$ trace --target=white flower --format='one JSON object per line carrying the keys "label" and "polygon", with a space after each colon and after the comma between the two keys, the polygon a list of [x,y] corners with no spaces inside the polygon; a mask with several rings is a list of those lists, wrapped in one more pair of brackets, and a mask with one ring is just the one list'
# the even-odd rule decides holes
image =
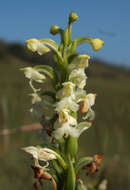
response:
{"label": "white flower", "polygon": [[[46,162],[50,160],[57,159],[55,151],[52,150],[47,148],[38,148],[33,146],[29,146],[29,147],[22,148],[24,151],[32,155],[35,161],[35,166],[40,167],[41,167],[39,164],[38,160]],[[43,168],[46,167],[45,165]]]}
{"label": "white flower", "polygon": [[60,101],[56,103],[56,109],[54,109],[58,112],[59,112],[64,109],[68,109],[73,111],[76,112],[78,111],[79,105],[70,97],[66,97],[64,98]]}
{"label": "white flower", "polygon": [[46,44],[41,42],[40,40],[35,39],[31,39],[26,41],[27,43],[27,45],[28,49],[32,51],[32,52],[36,52],[40,55],[41,55],[50,51],[50,50],[47,46],[46,48]]}
{"label": "white flower", "polygon": [[46,76],[42,74],[36,70],[31,67],[27,67],[20,69],[23,70],[26,78],[31,79],[29,80],[33,80],[37,82],[42,83],[43,81],[43,79],[44,81],[46,77],[44,77]]}
{"label": "white flower", "polygon": [[82,132],[86,130],[90,127],[90,123],[86,122],[82,122],[76,126],[74,127],[73,127],[68,123],[70,122],[67,122],[60,125],[59,123],[58,126],[55,126],[56,128],[53,133],[53,135],[55,139],[59,139],[63,137],[68,137],[69,135],[75,138],[78,138],[81,134]]}
{"label": "white flower", "polygon": [[73,60],[71,64],[69,64],[68,69],[71,71],[75,69],[80,69],[78,68],[86,69],[84,68],[88,67],[88,61],[90,58],[90,56],[86,55],[79,55],[77,56],[73,59]]}
{"label": "white flower", "polygon": [[28,95],[32,96],[32,104],[34,104],[41,101],[42,100],[40,96],[36,93],[36,92]]}
{"label": "white flower", "polygon": [[86,84],[86,81],[87,77],[84,71],[84,69],[80,68],[79,69],[75,69],[71,72],[69,76],[69,80],[70,80],[74,83],[75,83],[78,88],[83,89]]}
{"label": "white flower", "polygon": [[59,90],[56,96],[58,98],[62,98],[68,96],[70,96],[74,98],[75,97],[74,92],[74,90],[75,84],[69,81],[67,82],[62,83],[63,87],[61,90]]}
{"label": "white flower", "polygon": [[92,39],[91,42],[93,49],[96,51],[100,49],[101,49],[104,44],[104,42],[102,40],[98,39]]}
{"label": "white flower", "polygon": [[96,94],[89,94],[81,101],[80,108],[80,112],[84,113],[88,111],[95,103],[95,100]]}
{"label": "white flower", "polygon": [[69,114],[69,110],[65,109],[64,109],[60,111],[59,114],[59,122],[62,123],[68,122],[70,125],[77,125],[77,120]]}

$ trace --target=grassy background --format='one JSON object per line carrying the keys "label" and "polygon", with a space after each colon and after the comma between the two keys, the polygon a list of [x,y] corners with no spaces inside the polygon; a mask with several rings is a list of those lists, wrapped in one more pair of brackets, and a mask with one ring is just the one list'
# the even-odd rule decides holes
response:
{"label": "grassy background", "polygon": [[[130,158],[130,142],[129,144],[130,129],[130,70],[122,67],[116,67],[110,64],[108,64],[100,60],[93,60],[90,65],[87,71],[88,78],[86,90],[88,94],[90,92],[98,94],[94,108],[96,112],[96,118],[93,127],[83,134],[80,140],[79,152],[79,156],[92,155],[99,153],[104,153],[105,157],[103,161],[103,167],[102,172],[104,177],[108,179],[108,189],[111,190],[130,190],[130,166],[129,162]],[[28,111],[31,105],[30,98],[27,94],[31,92],[31,90],[23,74],[19,69],[23,67],[31,65],[35,63],[50,64],[51,62],[51,58],[47,56],[41,56],[33,55],[26,50],[21,44],[10,44],[0,41],[0,129],[2,129],[6,126],[11,129],[18,128],[23,125],[32,123],[33,121]],[[22,147],[32,145],[36,145],[43,142],[44,140],[40,132],[28,132],[22,133],[18,132],[7,137],[0,136],[0,189],[7,190],[15,190],[32,189],[33,175],[30,166],[30,159],[19,149]],[[93,178],[98,175],[96,174]]]}

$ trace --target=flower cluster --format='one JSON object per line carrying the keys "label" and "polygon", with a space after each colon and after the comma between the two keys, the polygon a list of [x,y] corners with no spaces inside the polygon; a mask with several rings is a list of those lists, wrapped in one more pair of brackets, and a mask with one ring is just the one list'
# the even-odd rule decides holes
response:
{"label": "flower cluster", "polygon": [[55,106],[56,107],[55,109],[58,115],[58,117],[54,124],[54,129],[53,134],[54,138],[59,139],[65,137],[66,139],[69,135],[75,138],[78,138],[82,132],[86,130],[91,126],[91,122],[86,121],[78,123],[77,120],[77,116],[78,112],[82,113],[86,112],[86,117],[84,118],[88,117],[88,113],[91,112],[92,114],[94,113],[90,107],[94,105],[95,99],[95,94],[86,94],[86,91],[82,89],[85,87],[86,83],[86,78],[85,69],[88,65],[88,61],[90,57],[86,55],[78,55],[67,68],[68,77],[66,82],[62,83],[62,87],[56,94],[58,101]]}
{"label": "flower cluster", "polygon": [[[21,69],[29,80],[29,84],[33,92],[29,95],[32,97],[32,107],[30,111],[36,114],[38,119],[42,125],[47,139],[48,145],[36,146],[31,146],[23,148],[24,151],[32,155],[35,162],[34,166],[32,166],[36,177],[41,185],[41,179],[46,179],[51,181],[53,185],[53,189],[74,190],[82,190],[86,189],[79,175],[79,171],[87,166],[90,166],[89,174],[93,173],[99,169],[101,161],[102,155],[97,155],[94,157],[84,157],[77,161],[78,141],[80,135],[92,125],[95,115],[95,114],[92,108],[95,103],[96,93],[87,93],[85,89],[87,79],[86,70],[89,65],[90,56],[77,53],[77,47],[84,43],[89,43],[95,51],[101,49],[104,43],[102,40],[88,37],[83,37],[72,39],[72,24],[78,19],[78,15],[72,11],[69,16],[68,24],[65,30],[56,25],[51,26],[50,33],[54,35],[59,34],[61,37],[61,42],[59,46],[55,41],[48,39],[33,39],[27,40],[27,47],[30,51],[35,52],[41,55],[51,51],[54,59],[55,64],[52,67],[48,65],[37,65],[33,67],[27,67]],[[46,82],[49,77],[52,87],[47,90],[43,90],[42,83]],[[49,170],[49,162],[52,162],[53,169]],[[43,167],[38,162],[42,161],[46,163]],[[35,83],[39,83],[40,88],[36,88]],[[38,188],[37,181],[34,185]]]}

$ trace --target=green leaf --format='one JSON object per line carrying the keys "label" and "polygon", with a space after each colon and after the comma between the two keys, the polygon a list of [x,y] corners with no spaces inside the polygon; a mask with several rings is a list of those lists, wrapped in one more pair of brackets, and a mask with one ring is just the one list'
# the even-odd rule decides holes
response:
{"label": "green leaf", "polygon": [[35,66],[34,69],[36,69],[36,70],[44,73],[50,77],[52,80],[54,77],[54,71],[52,67],[47,65],[37,65],[39,66]]}
{"label": "green leaf", "polygon": [[75,173],[77,174],[80,169],[87,164],[91,163],[93,161],[93,157],[84,157],[82,158],[78,161],[76,162],[75,167]]}

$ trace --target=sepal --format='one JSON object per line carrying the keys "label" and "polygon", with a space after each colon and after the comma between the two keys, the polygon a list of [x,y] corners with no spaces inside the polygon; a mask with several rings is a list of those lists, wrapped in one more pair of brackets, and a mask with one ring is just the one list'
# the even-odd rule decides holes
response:
{"label": "sepal", "polygon": [[39,66],[35,66],[34,69],[39,72],[43,72],[44,73],[52,79],[54,78],[54,71],[52,67],[47,65],[37,65]]}

